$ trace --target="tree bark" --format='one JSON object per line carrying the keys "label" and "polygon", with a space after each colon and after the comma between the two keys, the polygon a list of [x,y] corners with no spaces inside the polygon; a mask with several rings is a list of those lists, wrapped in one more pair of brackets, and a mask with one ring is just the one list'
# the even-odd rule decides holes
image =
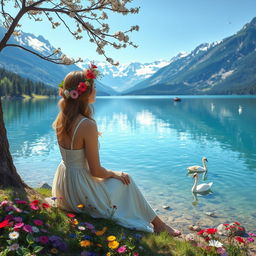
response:
{"label": "tree bark", "polygon": [[17,172],[17,171],[14,165],[12,157],[9,150],[9,146],[6,129],[4,123],[3,115],[1,97],[0,99],[0,186],[3,188],[11,187],[22,188],[30,188],[27,184],[26,185]]}

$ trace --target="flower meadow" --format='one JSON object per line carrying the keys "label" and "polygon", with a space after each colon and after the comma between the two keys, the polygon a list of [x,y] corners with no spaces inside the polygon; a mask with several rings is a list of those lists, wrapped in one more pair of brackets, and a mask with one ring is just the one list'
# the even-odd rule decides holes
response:
{"label": "flower meadow", "polygon": [[[137,256],[141,255],[140,250],[139,242],[142,236],[139,233],[132,236],[127,236],[121,232],[119,235],[109,233],[107,225],[98,230],[93,223],[85,222],[80,222],[73,213],[68,213],[64,214],[57,207],[53,207],[43,201],[36,199],[30,202],[17,198],[13,201],[9,201],[6,197],[0,204],[0,256],[9,255],[23,255],[27,256],[31,255],[64,255],[71,250],[75,249],[78,252],[74,255],[88,255],[92,256],[103,255],[128,255]],[[65,222],[65,231],[60,236],[53,224],[59,223],[60,229]],[[76,207],[81,208],[85,207],[81,204]],[[55,201],[56,197],[51,199]]]}
{"label": "flower meadow", "polygon": [[[40,199],[35,199],[28,201],[17,198],[12,201],[6,198],[0,202],[0,256],[19,255],[27,256],[44,255],[66,255],[97,256],[112,256],[119,255],[130,256],[151,255],[155,256],[160,255],[223,256],[240,256],[251,255],[249,248],[255,242],[256,234],[248,233],[244,238],[238,235],[239,231],[244,231],[244,228],[237,222],[229,224],[224,224],[226,233],[225,236],[220,236],[217,229],[213,228],[203,229],[189,237],[184,238],[173,238],[164,233],[158,235],[128,230],[119,226],[112,220],[103,220],[93,219],[85,214],[76,214],[69,212],[65,212],[54,206],[57,198],[53,197],[51,205]],[[82,204],[76,206],[81,210],[86,207]],[[114,215],[117,206],[113,206],[113,211],[112,215]]]}

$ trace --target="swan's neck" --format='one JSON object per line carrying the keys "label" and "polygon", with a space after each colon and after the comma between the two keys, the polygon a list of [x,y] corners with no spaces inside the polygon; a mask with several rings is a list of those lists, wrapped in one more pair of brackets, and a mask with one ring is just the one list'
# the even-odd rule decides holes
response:
{"label": "swan's neck", "polygon": [[203,161],[203,165],[205,170],[207,171],[208,169],[205,161]]}
{"label": "swan's neck", "polygon": [[194,184],[192,188],[192,192],[196,192],[196,188],[198,183],[198,178],[196,175]]}

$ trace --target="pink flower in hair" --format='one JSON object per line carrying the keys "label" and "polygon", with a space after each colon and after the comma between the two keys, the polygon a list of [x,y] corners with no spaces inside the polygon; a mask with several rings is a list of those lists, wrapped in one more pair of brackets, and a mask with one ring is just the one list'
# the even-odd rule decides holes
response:
{"label": "pink flower in hair", "polygon": [[79,93],[75,90],[73,90],[69,92],[70,95],[72,99],[77,99],[79,95]]}

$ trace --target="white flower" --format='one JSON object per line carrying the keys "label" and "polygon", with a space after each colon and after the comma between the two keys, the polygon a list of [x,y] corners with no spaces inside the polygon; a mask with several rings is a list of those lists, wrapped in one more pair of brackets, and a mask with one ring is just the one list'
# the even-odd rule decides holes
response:
{"label": "white flower", "polygon": [[36,233],[40,232],[39,231],[39,230],[36,226],[32,226],[32,231]]}
{"label": "white flower", "polygon": [[18,238],[19,237],[19,233],[15,231],[12,231],[14,232],[9,233],[9,238],[12,240],[14,240]]}
{"label": "white flower", "polygon": [[15,243],[16,244],[12,244],[10,247],[10,250],[13,251],[17,250],[19,248],[19,244]]}
{"label": "white flower", "polygon": [[78,229],[81,230],[85,230],[86,228],[82,226],[78,226]]}
{"label": "white flower", "polygon": [[222,243],[216,240],[210,240],[209,242],[209,246],[215,247],[218,248],[222,247],[224,245]]}
{"label": "white flower", "polygon": [[68,98],[70,95],[68,90],[64,90],[64,92],[63,92],[66,97]]}

